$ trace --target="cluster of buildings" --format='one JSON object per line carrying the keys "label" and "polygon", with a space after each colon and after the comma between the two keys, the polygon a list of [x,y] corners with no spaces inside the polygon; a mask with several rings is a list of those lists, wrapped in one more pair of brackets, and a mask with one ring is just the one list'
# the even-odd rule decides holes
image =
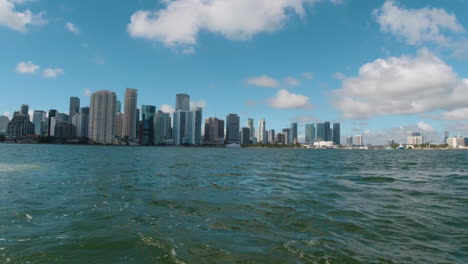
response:
{"label": "cluster of buildings", "polygon": [[[123,111],[121,103],[114,92],[106,90],[97,91],[91,95],[89,107],[80,107],[80,99],[76,97],[70,97],[69,112],[66,114],[54,109],[48,111],[36,110],[32,113],[32,119],[29,113],[29,106],[25,104],[21,106],[20,110],[14,112],[12,120],[5,116],[0,116],[0,131],[9,139],[19,139],[35,136],[46,136],[71,140],[81,138],[89,139],[92,143],[105,144],[176,145],[214,145],[237,144],[276,144],[289,145],[298,144],[298,124],[294,123],[276,133],[274,129],[267,129],[266,119],[259,119],[257,129],[253,119],[249,118],[243,128],[240,124],[240,117],[236,114],[228,114],[224,120],[216,117],[206,118],[203,127],[202,108],[198,107],[190,110],[190,96],[186,94],[176,94],[175,112],[171,113],[156,110],[156,105],[142,105],[139,110],[137,103],[138,97],[138,90],[129,88],[125,92]],[[306,144],[314,145],[317,141],[332,145],[340,145],[340,124],[336,123],[331,126],[330,122],[306,125]]]}

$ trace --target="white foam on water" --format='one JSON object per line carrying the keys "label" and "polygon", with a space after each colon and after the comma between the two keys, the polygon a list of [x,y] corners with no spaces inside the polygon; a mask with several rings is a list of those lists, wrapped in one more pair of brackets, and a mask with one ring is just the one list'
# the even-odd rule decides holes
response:
{"label": "white foam on water", "polygon": [[36,164],[16,164],[4,163],[0,163],[0,172],[11,172],[20,171],[35,170],[40,168],[40,166]]}
{"label": "white foam on water", "polygon": [[33,218],[31,215],[27,214],[26,215],[27,219],[30,220]]}

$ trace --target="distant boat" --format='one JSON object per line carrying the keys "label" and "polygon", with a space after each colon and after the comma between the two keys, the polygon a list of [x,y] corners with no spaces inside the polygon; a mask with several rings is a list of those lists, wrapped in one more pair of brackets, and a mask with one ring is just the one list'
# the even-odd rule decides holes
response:
{"label": "distant boat", "polygon": [[404,150],[406,148],[402,145],[401,145],[397,148],[400,150]]}
{"label": "distant boat", "polygon": [[389,146],[388,146],[384,149],[387,150],[393,150],[393,148]]}
{"label": "distant boat", "polygon": [[241,148],[241,145],[236,143],[230,143],[232,144],[227,144],[226,147],[229,148]]}

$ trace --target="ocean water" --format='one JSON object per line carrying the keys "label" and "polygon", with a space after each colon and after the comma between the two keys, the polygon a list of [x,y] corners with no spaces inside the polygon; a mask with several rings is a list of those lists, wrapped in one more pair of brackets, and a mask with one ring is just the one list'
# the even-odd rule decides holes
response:
{"label": "ocean water", "polygon": [[271,149],[160,148],[144,147],[118,147],[0,144],[0,263],[278,263],[468,263],[468,151],[396,151]]}

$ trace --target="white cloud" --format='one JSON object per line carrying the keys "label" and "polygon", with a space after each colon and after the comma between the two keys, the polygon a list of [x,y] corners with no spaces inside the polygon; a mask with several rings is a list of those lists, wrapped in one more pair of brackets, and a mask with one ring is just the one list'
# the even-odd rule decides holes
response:
{"label": "white cloud", "polygon": [[[357,133],[362,133],[359,131],[363,131],[363,139],[365,144],[384,145],[388,139],[392,139],[399,143],[406,143],[407,132],[412,131],[417,131],[421,132],[425,136],[428,141],[435,143],[442,143],[442,138],[440,134],[434,129],[430,130],[426,130],[419,128],[421,123],[424,128],[426,124],[424,122],[420,122],[417,124],[413,124],[397,127],[393,127],[382,130],[373,131],[368,129],[363,130],[355,129],[352,130]],[[431,128],[428,124],[428,128]]]}
{"label": "white cloud", "polygon": [[22,74],[31,74],[35,73],[39,68],[40,70],[40,66],[38,65],[33,64],[32,61],[28,61],[26,62],[19,62],[16,67],[16,72]]}
{"label": "white cloud", "polygon": [[468,120],[468,108],[462,108],[458,109],[454,109],[456,110],[449,111],[436,115],[432,116],[436,119],[451,120]]}
{"label": "white cloud", "polygon": [[68,22],[65,24],[65,28],[69,31],[77,35],[80,33],[80,29],[74,24],[70,22]]}
{"label": "white cloud", "polygon": [[425,132],[430,132],[434,131],[434,128],[428,124],[422,121],[420,121],[417,125],[417,127],[421,130]]}
{"label": "white cloud", "polygon": [[338,80],[344,80],[346,77],[343,73],[339,72],[335,72],[333,75],[334,78]]}
{"label": "white cloud", "polygon": [[283,27],[290,16],[297,15],[301,17],[305,16],[305,4],[313,4],[321,0],[209,0],[174,0],[172,1],[163,1],[165,8],[155,11],[141,10],[132,14],[127,29],[130,36],[162,42],[166,46],[170,47],[183,46],[192,46],[196,44],[199,33],[203,31],[219,34],[231,40],[246,40],[257,34],[267,32],[273,32]]}
{"label": "white cloud", "polygon": [[84,88],[84,96],[90,96],[92,92],[90,89],[86,88],[85,90]]}
{"label": "white cloud", "polygon": [[206,104],[206,102],[204,100],[196,101],[191,100],[190,103],[190,108],[191,110],[195,110],[197,107],[204,108],[205,108]]}
{"label": "white cloud", "polygon": [[256,86],[272,88],[276,88],[279,84],[277,80],[273,78],[266,75],[261,75],[263,76],[254,77],[247,80],[246,81],[247,84]]}
{"label": "white cloud", "polygon": [[16,10],[15,4],[24,3],[25,1],[0,0],[0,26],[2,25],[14,30],[22,32],[27,32],[27,26],[32,25],[38,25],[48,23],[43,17],[44,13],[42,12],[38,14],[34,14],[29,10],[25,10],[22,12]]}
{"label": "white cloud", "polygon": [[304,123],[316,123],[321,122],[320,119],[317,118],[313,116],[309,115],[300,115],[289,118],[290,123],[291,122]]}
{"label": "white cloud", "polygon": [[298,94],[291,93],[284,89],[282,89],[277,92],[276,96],[267,100],[270,106],[275,108],[282,109],[310,109],[313,107],[312,106],[309,102],[309,98],[306,96]]}
{"label": "white cloud", "polygon": [[426,49],[421,49],[415,57],[408,56],[396,57],[391,57],[387,59],[378,59],[361,67],[357,77],[348,77],[343,80],[341,88],[333,92],[335,106],[342,111],[344,117],[354,119],[365,119],[381,115],[408,114],[422,113],[440,110],[451,110],[468,107],[468,80],[460,79],[452,68]]}
{"label": "white cloud", "polygon": [[3,112],[3,115],[9,117],[10,119],[11,115],[11,112],[10,112],[6,111],[8,112]]}
{"label": "white cloud", "polygon": [[303,75],[305,79],[309,80],[313,80],[314,78],[314,77],[313,73],[309,72],[304,72]]}
{"label": "white cloud", "polygon": [[294,78],[294,77],[289,76],[285,78],[284,79],[284,83],[287,85],[292,86],[296,86],[300,85],[300,81]]}
{"label": "white cloud", "polygon": [[59,76],[64,74],[64,70],[60,68],[46,68],[48,69],[44,69],[43,74],[44,77],[47,78],[55,78]]}
{"label": "white cloud", "polygon": [[161,105],[160,110],[165,113],[170,113],[170,114],[174,113],[175,110],[174,109],[172,106],[166,104],[162,104],[164,105]]}
{"label": "white cloud", "polygon": [[444,45],[448,45],[450,41],[449,33],[459,33],[464,32],[463,26],[459,24],[455,15],[447,12],[446,10],[439,8],[433,8],[427,7],[419,9],[405,9],[397,5],[395,1],[391,0],[387,0],[382,7],[373,11],[373,14],[379,24],[382,31],[391,33],[397,37],[401,38],[411,45],[419,45],[428,42]]}

